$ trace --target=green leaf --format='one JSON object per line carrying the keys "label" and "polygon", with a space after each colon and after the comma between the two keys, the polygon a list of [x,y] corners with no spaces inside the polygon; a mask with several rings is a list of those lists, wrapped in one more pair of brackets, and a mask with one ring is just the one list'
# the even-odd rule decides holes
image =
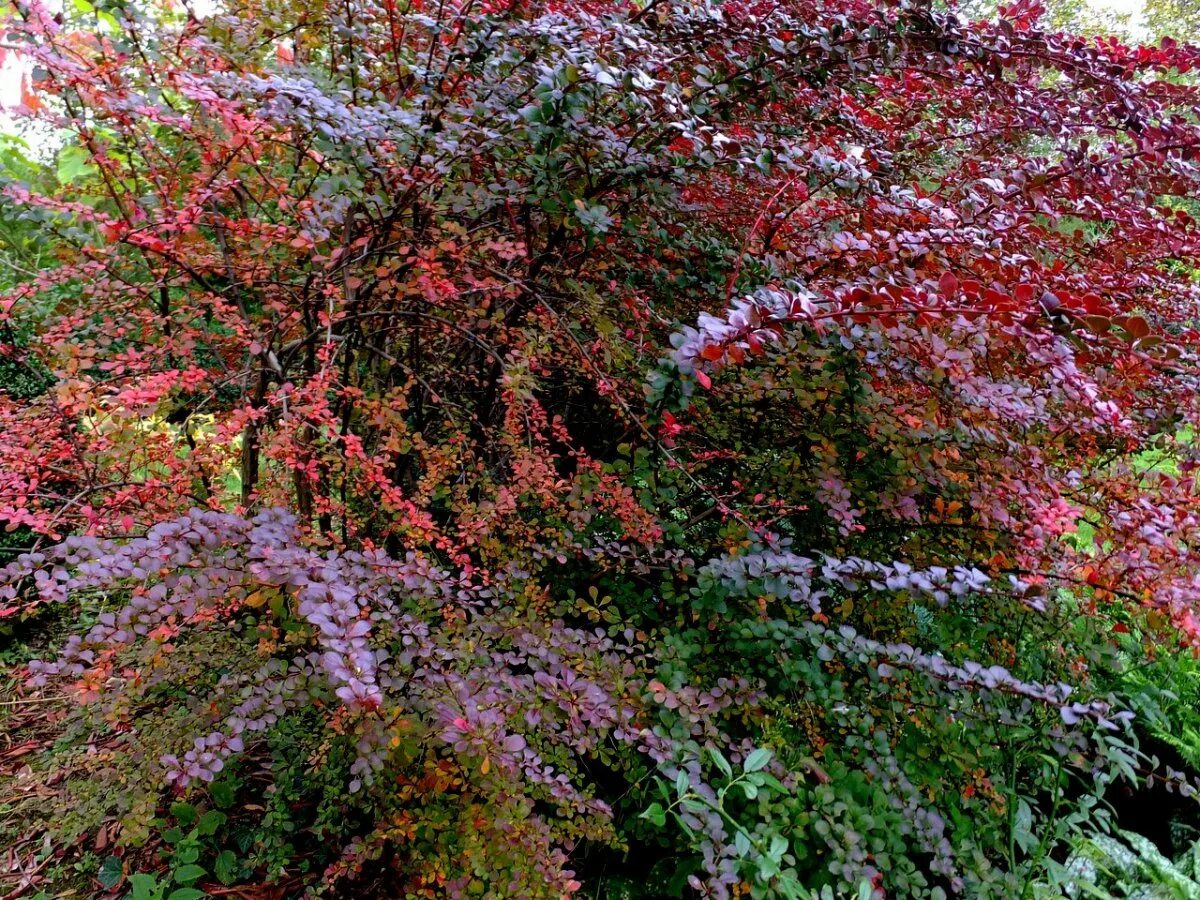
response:
{"label": "green leaf", "polygon": [[788,847],[788,841],[782,836],[777,834],[772,836],[768,853],[771,859],[777,862],[781,860]]}
{"label": "green leaf", "polygon": [[185,802],[176,802],[171,805],[170,809],[171,813],[183,827],[191,825],[197,819],[197,809],[192,805]]}
{"label": "green leaf", "polygon": [[236,791],[235,783],[230,780],[224,780],[212,783],[209,787],[209,793],[213,801],[214,805],[221,809],[226,809],[232,806],[235,799]]}
{"label": "green leaf", "polygon": [[766,856],[759,856],[756,863],[757,869],[757,874],[760,881],[768,882],[778,874],[780,869],[777,863],[773,860]]}
{"label": "green leaf", "polygon": [[176,869],[174,873],[174,879],[177,883],[186,884],[197,880],[205,875],[205,869],[198,865],[192,864],[186,864]]}
{"label": "green leaf", "polygon": [[84,147],[77,145],[69,145],[58,153],[56,172],[58,180],[64,184],[69,184],[81,178],[90,172],[93,168],[90,154]]}
{"label": "green leaf", "polygon": [[657,827],[664,827],[666,820],[666,814],[661,804],[656,802],[640,814],[640,817],[647,820]]}
{"label": "green leaf", "polygon": [[777,778],[769,773],[762,773],[760,776],[760,786],[766,786],[781,794],[787,794],[789,789]]}
{"label": "green leaf", "polygon": [[211,810],[202,815],[197,824],[197,831],[200,835],[207,836],[216,833],[225,823],[227,819],[225,813],[215,810]]}
{"label": "green leaf", "polygon": [[732,778],[732,768],[729,762],[715,746],[708,751],[714,763],[721,772],[728,778]]}
{"label": "green leaf", "polygon": [[198,900],[207,896],[204,891],[196,888],[188,887],[180,888],[173,891],[167,896],[167,900]]}
{"label": "green leaf", "polygon": [[1022,851],[1028,852],[1036,844],[1036,838],[1032,832],[1033,820],[1033,814],[1029,804],[1022,798],[1018,805],[1013,826],[1014,839]]}
{"label": "green leaf", "polygon": [[239,868],[236,855],[230,850],[223,850],[215,859],[213,868],[215,876],[225,885],[231,884],[236,880]]}
{"label": "green leaf", "polygon": [[97,879],[104,888],[110,890],[120,883],[124,876],[122,861],[116,856],[108,856],[102,864],[97,875]]}
{"label": "green leaf", "polygon": [[200,854],[200,844],[192,839],[181,843],[174,853],[174,859],[177,864],[187,864],[196,862]]}
{"label": "green leaf", "polygon": [[688,775],[686,771],[681,770],[677,775],[675,781],[675,789],[677,796],[682,797],[688,792],[690,785]]}
{"label": "green leaf", "polygon": [[161,894],[161,889],[154,875],[139,873],[129,876],[132,900],[156,900]]}
{"label": "green leaf", "polygon": [[758,771],[766,767],[772,758],[772,751],[766,748],[758,748],[749,754],[745,760],[743,766],[743,772],[750,773]]}

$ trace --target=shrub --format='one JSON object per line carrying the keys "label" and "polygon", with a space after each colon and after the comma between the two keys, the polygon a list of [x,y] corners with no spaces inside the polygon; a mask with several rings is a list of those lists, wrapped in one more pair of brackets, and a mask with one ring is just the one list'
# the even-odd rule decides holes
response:
{"label": "shrub", "polygon": [[0,395],[0,517],[32,541],[3,571],[5,618],[53,608],[76,621],[69,637],[28,665],[26,690],[77,701],[34,770],[64,786],[38,818],[64,842],[99,830],[121,850],[100,864],[102,887],[183,900],[217,881],[374,896],[560,896],[580,891],[769,896],[1023,896],[1106,818],[1109,786],[1155,770],[1132,723],[1152,694],[1126,675],[1152,644],[1193,645],[1198,562],[1195,348],[1196,49],[1167,41],[1150,48],[1044,32],[1032,3],[969,27],[918,2],[537,2],[257,4],[200,18],[190,8],[79,3],[61,15],[23,0],[5,14],[11,49],[32,64],[20,112],[63,137],[52,167],[9,160],[5,199],[56,251],[3,293],[0,317],[33,335],[19,358],[52,385]]}

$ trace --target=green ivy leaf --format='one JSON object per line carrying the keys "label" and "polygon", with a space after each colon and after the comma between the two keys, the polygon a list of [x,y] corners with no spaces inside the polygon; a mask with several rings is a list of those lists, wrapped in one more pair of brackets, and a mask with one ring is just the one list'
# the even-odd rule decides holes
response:
{"label": "green ivy leaf", "polygon": [[124,877],[123,863],[117,856],[108,856],[102,864],[97,875],[97,879],[104,888],[110,890],[116,887]]}

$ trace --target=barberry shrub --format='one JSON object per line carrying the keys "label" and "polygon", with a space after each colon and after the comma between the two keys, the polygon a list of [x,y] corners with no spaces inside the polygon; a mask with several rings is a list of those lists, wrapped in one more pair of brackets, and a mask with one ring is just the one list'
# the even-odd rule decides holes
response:
{"label": "barberry shrub", "polygon": [[203,14],[189,5],[76,1],[68,10],[17,0],[6,11],[4,52],[26,71],[19,115],[44,148],[6,166],[4,215],[49,248],[14,270],[0,300],[4,369],[32,374],[0,396],[0,519],[27,538],[2,571],[0,616],[68,623],[69,632],[24,667],[22,692],[73,701],[57,741],[31,764],[59,801],[29,814],[64,845],[98,830],[117,847],[98,883],[141,896],[168,858],[179,884],[274,882],[287,895],[448,896],[683,895],[1021,896],[1063,878],[1067,844],[1107,821],[1111,785],[1151,777],[1191,792],[1187,773],[1160,769],[1139,745],[1138,717],[1152,702],[1123,670],[1146,655],[1200,642],[1195,263],[1200,50],[1170,41],[1140,47],[1043,31],[1035,2],[1013,4],[995,22],[967,24],[918,0],[781,0],[252,2]]}

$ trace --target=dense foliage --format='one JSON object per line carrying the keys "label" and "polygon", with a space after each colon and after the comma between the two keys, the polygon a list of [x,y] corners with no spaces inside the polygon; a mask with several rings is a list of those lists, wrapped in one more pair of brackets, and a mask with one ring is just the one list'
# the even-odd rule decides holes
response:
{"label": "dense foliage", "polygon": [[1130,790],[1175,791],[1185,809],[1200,751],[1189,650],[1200,645],[1200,526],[1196,196],[1200,189],[1200,49],[1169,40],[1147,47],[1049,32],[1028,0],[973,25],[918,0],[344,0],[254,0],[201,16],[187,4],[16,0],[6,10],[4,52],[28,67],[21,109],[27,143],[9,139],[4,158],[0,375],[0,518],[7,524],[0,617],[24,642],[10,653],[19,748],[14,845],[79,863],[92,894],[188,900],[227,883],[293,896],[766,896],[1018,897],[1079,892],[1081,869],[1124,845],[1104,834]]}

